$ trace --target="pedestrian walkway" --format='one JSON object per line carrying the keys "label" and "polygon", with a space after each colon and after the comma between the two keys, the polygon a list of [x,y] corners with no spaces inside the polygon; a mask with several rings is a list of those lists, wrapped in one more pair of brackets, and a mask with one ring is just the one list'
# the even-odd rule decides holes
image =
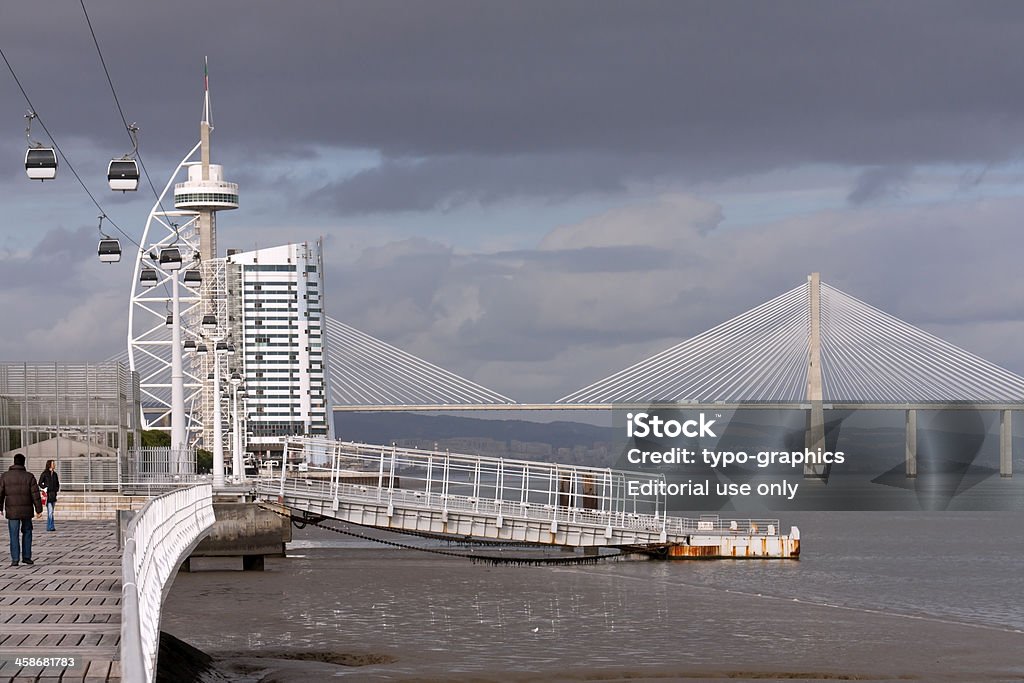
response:
{"label": "pedestrian walkway", "polygon": [[[6,555],[0,567],[0,683],[36,681],[40,683],[121,681],[119,650],[121,619],[121,551],[116,542],[114,522],[63,522],[56,532],[46,532],[44,520],[36,520],[33,536],[33,565],[10,566]],[[18,660],[50,660],[50,666],[18,664]]]}

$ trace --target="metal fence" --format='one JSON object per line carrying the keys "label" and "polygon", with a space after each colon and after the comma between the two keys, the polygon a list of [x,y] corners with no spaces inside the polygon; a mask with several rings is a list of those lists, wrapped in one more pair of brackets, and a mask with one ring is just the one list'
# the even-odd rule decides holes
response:
{"label": "metal fence", "polygon": [[149,494],[154,491],[205,481],[210,476],[197,474],[196,449],[172,449],[168,447],[145,447],[126,451],[123,457],[66,458],[57,460],[56,464],[62,491],[134,493],[140,491]]}

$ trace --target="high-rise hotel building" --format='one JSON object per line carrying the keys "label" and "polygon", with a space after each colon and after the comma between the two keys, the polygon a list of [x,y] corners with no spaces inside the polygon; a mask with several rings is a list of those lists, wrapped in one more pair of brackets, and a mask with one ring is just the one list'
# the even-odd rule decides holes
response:
{"label": "high-rise hotel building", "polygon": [[320,241],[313,244],[299,243],[249,251],[229,250],[224,260],[224,278],[229,332],[236,349],[234,366],[240,373],[244,382],[244,414],[246,418],[246,451],[259,457],[274,457],[282,451],[281,437],[291,435],[328,436],[332,433],[327,397],[323,263]]}

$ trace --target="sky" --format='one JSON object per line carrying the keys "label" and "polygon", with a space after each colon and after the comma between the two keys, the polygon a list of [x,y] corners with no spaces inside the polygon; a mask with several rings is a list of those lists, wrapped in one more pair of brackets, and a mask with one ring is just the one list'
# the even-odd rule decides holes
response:
{"label": "sky", "polygon": [[[228,0],[163,3],[86,0],[85,5],[125,116],[140,127],[140,154],[158,190],[198,138],[205,56],[209,56],[214,159],[241,188],[241,209],[219,214],[219,246],[245,249],[324,237],[329,315],[520,401],[549,402],[789,290],[817,270],[833,286],[1020,374],[1024,372],[1024,281],[1022,277],[1024,193],[1024,6],[1016,2],[603,2],[355,2]],[[65,165],[52,183],[30,182],[23,173],[25,101],[12,75],[0,66],[0,283],[0,306],[7,324],[0,340],[2,360],[99,360],[124,349],[132,264],[102,265],[94,256],[99,210]],[[131,149],[80,3],[21,3],[0,7],[0,45],[41,119],[112,222],[138,240],[155,197],[148,189],[125,196],[105,188],[105,163]]]}

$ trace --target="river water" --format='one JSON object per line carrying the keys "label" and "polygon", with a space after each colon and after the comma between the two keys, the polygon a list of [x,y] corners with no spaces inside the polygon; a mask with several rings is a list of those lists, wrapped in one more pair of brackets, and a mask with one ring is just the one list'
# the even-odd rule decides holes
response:
{"label": "river water", "polygon": [[[1016,513],[911,512],[847,513],[791,513],[782,523],[799,525],[803,536],[801,561],[611,561],[592,566],[494,566],[381,545],[313,528],[297,531],[286,558],[268,560],[266,572],[209,571],[178,575],[165,607],[162,629],[213,655],[229,680],[273,682],[346,678],[353,680],[674,680],[790,678],[818,680],[852,677],[874,680],[1024,680],[1024,517]],[[447,545],[399,536],[400,541],[438,549]],[[296,656],[334,661],[289,661]],[[506,556],[525,552],[507,548]]]}

